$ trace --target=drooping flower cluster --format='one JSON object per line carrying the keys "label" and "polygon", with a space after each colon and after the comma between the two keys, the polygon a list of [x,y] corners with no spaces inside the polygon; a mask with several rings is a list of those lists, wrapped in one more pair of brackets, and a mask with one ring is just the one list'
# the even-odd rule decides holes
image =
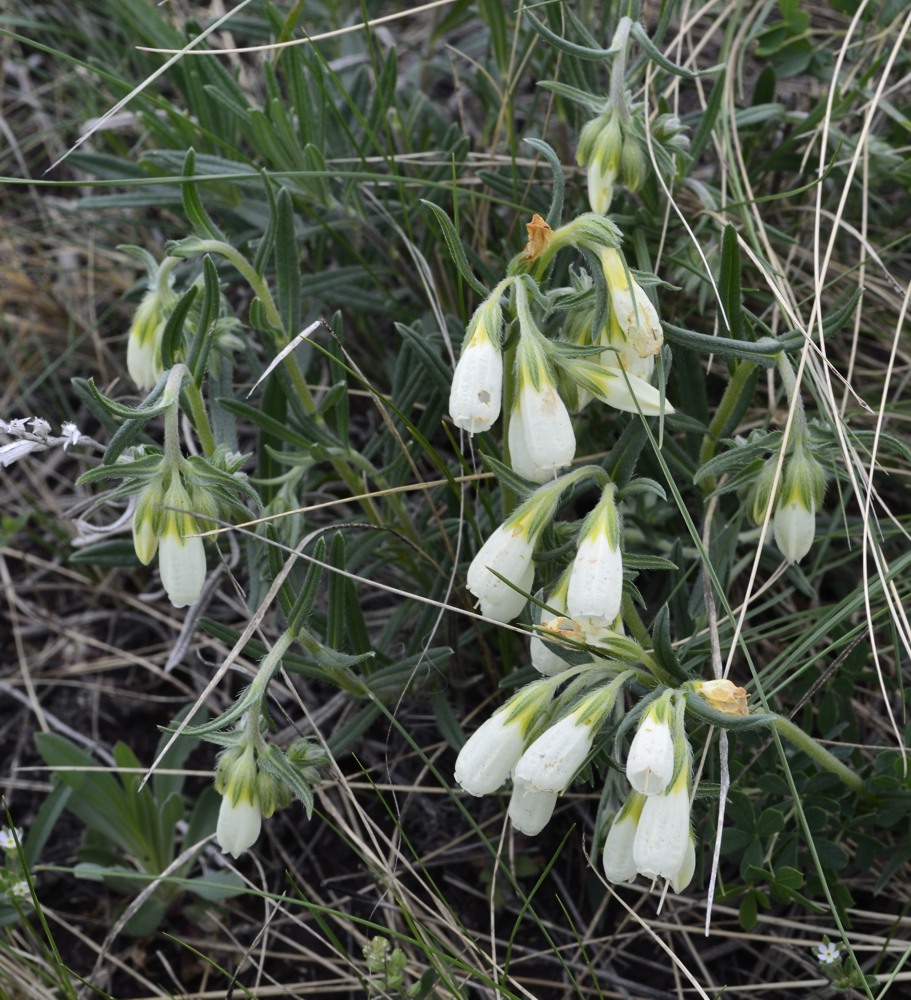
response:
{"label": "drooping flower cluster", "polygon": [[[615,226],[600,216],[585,214],[554,231],[537,215],[529,226],[529,244],[512,269],[480,305],[470,321],[451,385],[449,408],[453,424],[472,434],[490,430],[499,417],[504,398],[508,409],[507,452],[512,469],[532,483],[546,483],[573,462],[577,444],[569,409],[579,407],[579,400],[595,397],[617,409],[652,416],[674,411],[661,392],[649,383],[663,339],[656,309],[629,272],[617,248],[620,239]],[[589,278],[587,306],[565,288],[546,292],[539,281],[556,252],[570,246],[601,259],[610,305],[610,318],[601,331],[592,331],[594,292]],[[504,362],[502,339],[504,324],[502,299],[509,293],[516,337],[511,366]],[[549,337],[542,329],[542,322],[565,313],[565,330]],[[571,335],[585,324],[586,313],[589,318],[580,343]],[[604,352],[592,351],[600,336]],[[571,305],[560,305],[569,294]]]}
{"label": "drooping flower cluster", "polygon": [[602,861],[606,877],[613,882],[632,881],[639,873],[650,879],[665,878],[669,880],[675,892],[679,892],[689,884],[695,869],[695,848],[690,819],[691,753],[683,728],[683,701],[674,704],[674,693],[667,692],[649,706],[643,715],[627,756],[626,775],[633,790],[612,824],[604,844]]}

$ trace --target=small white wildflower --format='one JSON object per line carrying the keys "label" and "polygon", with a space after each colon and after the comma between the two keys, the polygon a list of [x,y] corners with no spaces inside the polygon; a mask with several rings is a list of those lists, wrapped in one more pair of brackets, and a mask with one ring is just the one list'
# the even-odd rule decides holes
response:
{"label": "small white wildflower", "polygon": [[829,942],[817,946],[817,952],[816,956],[818,961],[821,965],[829,965],[833,964],[840,959],[840,951],[836,944]]}
{"label": "small white wildflower", "polygon": [[0,830],[0,849],[8,851],[15,851],[17,848],[17,843],[21,843],[23,838],[23,832],[21,828],[12,828],[2,827]]}
{"label": "small white wildflower", "polygon": [[64,450],[71,446],[76,445],[83,436],[74,422],[63,422],[61,429],[62,445]]}
{"label": "small white wildflower", "polygon": [[30,896],[30,891],[27,881],[23,880],[20,880],[10,886],[9,893],[11,897],[22,899]]}

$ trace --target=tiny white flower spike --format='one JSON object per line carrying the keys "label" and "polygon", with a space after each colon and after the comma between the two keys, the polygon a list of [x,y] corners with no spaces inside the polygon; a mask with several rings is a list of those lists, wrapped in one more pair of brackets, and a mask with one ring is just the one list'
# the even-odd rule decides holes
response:
{"label": "tiny white flower spike", "polygon": [[664,793],[673,777],[675,758],[673,740],[666,707],[654,702],[648,709],[641,719],[627,757],[626,774],[631,785],[636,791],[648,796]]}
{"label": "tiny white flower spike", "polygon": [[685,864],[691,835],[688,768],[683,767],[677,779],[668,791],[663,794],[647,796],[643,806],[633,845],[633,854],[637,869],[640,873],[649,878],[665,878],[672,881],[679,880]]}
{"label": "tiny white flower spike", "polygon": [[541,832],[550,820],[556,805],[558,797],[557,793],[535,788],[517,777],[514,780],[512,793],[508,809],[508,814],[513,827],[519,832],[529,836],[535,836]]}
{"label": "tiny white flower spike", "polygon": [[501,318],[499,303],[499,287],[488,300],[479,307],[469,325],[469,331],[453,376],[449,402],[449,411],[455,425],[472,434],[488,431],[500,415],[503,378],[503,360],[499,341]]}
{"label": "tiny white flower spike", "polygon": [[568,410],[560,395],[548,369],[547,359],[536,341],[540,334],[527,320],[530,332],[521,334],[516,353],[516,371],[518,391],[509,422],[508,441],[510,465],[520,475],[536,483],[544,483],[553,479],[558,470],[570,464],[575,456],[576,440]]}
{"label": "tiny white flower spike", "polygon": [[568,788],[590,753],[595,733],[590,703],[586,701],[580,709],[562,718],[547,729],[525,750],[515,767],[514,779],[537,791],[544,791],[560,794]]}
{"label": "tiny white flower spike", "polygon": [[616,489],[613,484],[608,484],[603,491],[601,500],[582,525],[577,551],[570,574],[567,596],[567,610],[574,619],[591,617],[612,622],[620,612],[623,586],[623,567],[620,540],[620,520],[614,496]]}
{"label": "tiny white flower spike", "polygon": [[529,534],[521,520],[510,520],[499,526],[488,538],[470,564],[466,576],[466,588],[479,600],[481,612],[484,616],[500,622],[509,622],[520,614],[527,600],[523,593],[519,593],[490,571],[494,570],[512,582],[518,590],[529,593],[533,585],[535,568],[533,560],[534,540]]}
{"label": "tiny white flower spike", "polygon": [[218,818],[216,836],[222,851],[236,858],[249,849],[256,841],[260,835],[262,823],[262,814],[258,805],[247,793],[242,791],[237,801],[233,801],[230,794],[223,795]]}
{"label": "tiny white flower spike", "polygon": [[190,502],[186,491],[176,478],[164,495],[163,506],[177,510],[165,510],[163,516],[163,525],[158,548],[159,568],[163,586],[173,606],[179,608],[193,604],[201,593],[206,577],[206,560],[203,539],[194,533],[198,530],[195,518],[188,511]]}
{"label": "tiny white flower spike", "polygon": [[633,845],[644,798],[633,791],[615,818],[606,838],[602,854],[602,864],[606,879],[612,883],[633,882],[638,872],[633,856]]}
{"label": "tiny white flower spike", "polygon": [[773,530],[775,542],[784,557],[790,562],[800,562],[808,553],[814,540],[816,527],[815,511],[804,506],[802,499],[797,497],[776,508],[773,521]]}
{"label": "tiny white flower spike", "polygon": [[641,358],[647,358],[660,353],[664,338],[657,311],[641,287],[628,271],[622,256],[616,249],[605,247],[601,252],[601,261],[610,296],[612,337],[621,336]]}
{"label": "tiny white flower spike", "polygon": [[524,729],[522,717],[516,716],[505,706],[490,717],[470,736],[459,753],[455,764],[454,777],[457,783],[471,795],[478,796],[492,793],[502,786],[514,768],[524,750]]}

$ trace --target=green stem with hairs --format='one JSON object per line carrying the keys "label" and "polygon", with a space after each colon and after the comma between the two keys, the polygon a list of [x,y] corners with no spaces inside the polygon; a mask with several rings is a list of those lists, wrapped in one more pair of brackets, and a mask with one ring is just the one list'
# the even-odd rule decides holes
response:
{"label": "green stem with hairs", "polygon": [[791,721],[775,714],[771,723],[779,735],[783,737],[804,752],[820,766],[834,774],[854,792],[866,796],[867,792],[863,780],[852,770]]}

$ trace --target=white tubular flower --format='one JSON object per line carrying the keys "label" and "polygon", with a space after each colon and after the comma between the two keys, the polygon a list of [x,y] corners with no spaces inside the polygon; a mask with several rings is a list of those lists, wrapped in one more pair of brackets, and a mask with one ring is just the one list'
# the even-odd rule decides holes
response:
{"label": "white tubular flower", "polygon": [[534,836],[540,833],[548,823],[554,811],[558,797],[557,793],[539,789],[516,777],[508,809],[508,814],[513,827],[518,831],[528,836]]}
{"label": "white tubular flower", "polygon": [[600,252],[605,279],[609,287],[612,338],[619,334],[641,358],[648,358],[659,353],[664,342],[663,333],[657,311],[641,287],[628,271],[620,251],[606,247]]}
{"label": "white tubular flower", "polygon": [[534,580],[534,564],[533,560],[534,542],[521,523],[507,521],[496,529],[487,540],[469,565],[466,577],[467,588],[479,601],[482,614],[486,617],[502,622],[508,622],[520,614],[526,603],[526,597],[510,587],[490,570],[495,570],[526,594],[530,591]]}
{"label": "white tubular flower", "polygon": [[513,717],[507,706],[492,715],[468,739],[459,753],[455,764],[454,777],[456,782],[471,795],[480,796],[494,792],[504,783],[522,755],[524,748],[523,724],[521,717]]}
{"label": "white tubular flower", "polygon": [[256,841],[261,831],[263,810],[257,791],[259,773],[254,746],[251,742],[243,742],[221,752],[216,772],[216,789],[222,796],[216,832],[217,840],[223,851],[236,858],[250,848]]}
{"label": "white tubular flower", "polygon": [[673,776],[675,755],[671,730],[663,709],[656,703],[651,705],[641,720],[627,757],[626,774],[631,785],[639,793],[649,796],[664,794]]}
{"label": "white tubular flower", "polygon": [[583,524],[577,551],[570,574],[566,603],[569,614],[575,618],[594,617],[611,623],[620,612],[622,596],[623,578],[619,515],[614,499],[615,487],[608,483],[598,504]]}
{"label": "white tubular flower", "polygon": [[216,836],[222,851],[236,858],[253,846],[260,834],[262,823],[262,813],[255,799],[242,795],[234,802],[228,793],[222,797],[217,824]]}
{"label": "white tubular flower", "polygon": [[526,379],[521,379],[521,387],[509,423],[508,439],[510,462],[514,470],[523,477],[537,483],[544,483],[554,478],[558,470],[570,464],[575,456],[576,441],[569,413],[549,375],[541,369],[538,387]]}
{"label": "white tubular flower", "polygon": [[190,502],[186,491],[175,476],[164,497],[163,506],[177,509],[164,511],[163,527],[159,540],[159,568],[163,586],[173,606],[178,608],[193,604],[200,595],[206,576],[206,561],[203,539],[194,533],[198,530],[195,519],[188,509]]}
{"label": "white tubular flower", "polygon": [[602,854],[602,863],[606,879],[612,883],[633,882],[638,872],[633,856],[633,847],[635,836],[644,799],[633,792],[614,820],[606,838]]}
{"label": "white tubular flower", "polygon": [[648,878],[667,878],[673,883],[682,881],[686,873],[687,853],[691,837],[688,768],[684,767],[672,787],[664,794],[648,796],[643,805],[633,844],[633,855],[637,870]]}
{"label": "white tubular flower", "polygon": [[449,402],[449,411],[455,425],[472,434],[488,430],[500,416],[503,376],[503,361],[499,343],[501,312],[499,305],[499,289],[479,307],[469,325],[469,332],[453,376]]}
{"label": "white tubular flower", "polygon": [[558,794],[564,792],[584,763],[591,750],[595,730],[588,704],[584,704],[582,708],[559,720],[543,732],[524,752],[515,767],[514,779],[538,791],[545,791]]}
{"label": "white tubular flower", "polygon": [[782,555],[790,562],[799,562],[808,554],[815,537],[815,510],[806,508],[801,497],[797,495],[776,509],[773,521],[774,540]]}

